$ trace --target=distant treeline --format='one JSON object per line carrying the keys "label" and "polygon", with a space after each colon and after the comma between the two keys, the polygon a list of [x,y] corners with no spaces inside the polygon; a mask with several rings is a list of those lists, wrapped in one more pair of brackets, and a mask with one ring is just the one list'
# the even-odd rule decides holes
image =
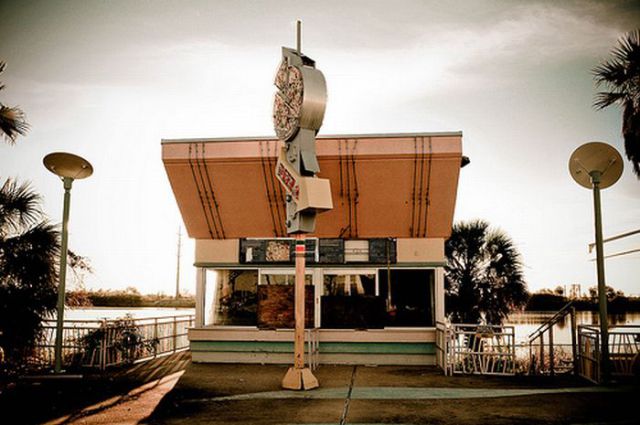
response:
{"label": "distant treeline", "polygon": [[[573,306],[579,311],[598,311],[598,301],[597,297],[585,297],[573,299],[568,298],[563,295],[551,293],[533,293],[530,297],[525,309],[529,311],[556,311],[560,309],[570,301],[573,301]],[[608,297],[607,309],[609,313],[640,312],[640,297],[629,297],[620,294]]]}
{"label": "distant treeline", "polygon": [[160,307],[191,308],[195,307],[195,298],[191,295],[184,295],[177,299],[172,296],[168,296],[163,294],[143,295],[138,292],[135,288],[128,288],[125,290],[102,290],[94,291],[80,290],[70,291],[66,293],[66,305],[73,307],[89,307],[93,306],[100,307]]}

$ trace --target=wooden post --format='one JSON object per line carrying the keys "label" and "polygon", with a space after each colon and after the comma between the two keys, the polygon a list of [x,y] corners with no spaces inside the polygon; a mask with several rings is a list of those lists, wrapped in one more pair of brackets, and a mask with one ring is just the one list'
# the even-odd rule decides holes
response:
{"label": "wooden post", "polygon": [[304,369],[304,339],[305,317],[305,241],[304,234],[296,234],[295,257],[295,329],[294,352],[294,366],[298,369]]}
{"label": "wooden post", "polygon": [[304,361],[304,343],[305,321],[305,239],[304,234],[296,234],[295,257],[295,309],[294,356],[294,366],[289,369],[282,382],[283,389],[304,390],[316,388],[320,385],[309,368],[305,368]]}

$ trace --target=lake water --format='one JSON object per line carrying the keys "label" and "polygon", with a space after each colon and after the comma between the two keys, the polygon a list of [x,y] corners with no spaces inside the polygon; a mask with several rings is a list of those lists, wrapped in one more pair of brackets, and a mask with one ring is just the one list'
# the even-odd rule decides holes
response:
{"label": "lake water", "polygon": [[[515,326],[516,342],[520,342],[527,341],[529,335],[537,330],[542,324],[553,316],[556,312],[524,312],[511,315],[508,319],[505,324]],[[554,326],[554,342],[561,344],[571,344],[571,324],[569,315]],[[608,322],[610,327],[614,327],[617,325],[636,325],[640,326],[640,312],[631,312],[623,314],[612,314],[608,315]],[[599,324],[599,316],[597,312],[583,311],[576,311],[576,322],[578,325],[583,324],[591,324],[595,325]]]}
{"label": "lake water", "polygon": [[76,320],[91,320],[112,319],[121,318],[128,314],[135,318],[148,318],[163,317],[181,315],[195,314],[195,309],[191,308],[160,308],[156,307],[124,308],[102,307],[82,308],[72,308],[66,307],[64,315],[65,319]]}
{"label": "lake water", "polygon": [[[180,315],[195,314],[195,308],[158,308],[154,307],[142,308],[127,308],[95,307],[93,308],[66,308],[65,313],[65,319],[95,320],[119,318],[129,314],[135,318],[141,318],[162,317]],[[540,325],[553,316],[555,312],[524,312],[511,315],[505,324],[515,326],[516,342],[527,341],[528,335],[534,332]],[[559,344],[571,344],[570,325],[570,320],[567,316],[554,327],[554,341]],[[634,312],[623,314],[609,315],[609,326],[622,325],[640,325],[640,313]],[[590,312],[580,311],[576,313],[576,324],[599,324],[598,312]]]}

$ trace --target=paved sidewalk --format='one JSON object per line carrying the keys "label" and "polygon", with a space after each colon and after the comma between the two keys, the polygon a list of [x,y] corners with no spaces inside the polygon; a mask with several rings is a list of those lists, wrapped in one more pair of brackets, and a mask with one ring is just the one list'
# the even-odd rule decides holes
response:
{"label": "paved sidewalk", "polygon": [[157,406],[160,401],[174,386],[184,372],[180,371],[142,385],[122,395],[116,396],[87,407],[75,412],[44,423],[44,425],[135,425],[149,416]]}
{"label": "paved sidewalk", "polygon": [[465,376],[445,377],[436,368],[407,367],[321,366],[315,373],[321,384],[320,388],[308,392],[285,391],[279,387],[287,367],[270,365],[235,365],[191,364],[174,388],[144,423],[156,425],[190,424],[379,424],[386,423],[409,424],[590,424],[601,423],[624,424],[637,423],[639,416],[640,388],[636,385],[613,387],[597,387],[571,377],[560,377],[553,380],[527,377],[489,377]]}

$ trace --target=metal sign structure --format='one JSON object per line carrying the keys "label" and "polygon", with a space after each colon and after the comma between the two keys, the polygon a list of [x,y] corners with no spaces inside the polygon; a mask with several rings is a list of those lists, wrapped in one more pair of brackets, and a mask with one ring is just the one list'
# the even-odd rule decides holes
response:
{"label": "metal sign structure", "polygon": [[297,390],[308,390],[319,386],[318,381],[310,369],[305,367],[304,356],[304,331],[305,313],[304,298],[305,252],[305,234],[315,231],[316,213],[332,209],[330,185],[328,179],[321,179],[315,176],[320,170],[316,154],[316,135],[323,122],[327,96],[325,79],[322,73],[315,68],[315,61],[301,53],[301,22],[297,21],[297,50],[282,47],[282,59],[275,78],[276,91],[273,110],[274,126],[277,137],[284,142],[276,167],[276,176],[286,191],[286,233],[296,235],[295,256],[295,323],[294,346],[294,366],[288,370],[282,382],[283,388]]}

